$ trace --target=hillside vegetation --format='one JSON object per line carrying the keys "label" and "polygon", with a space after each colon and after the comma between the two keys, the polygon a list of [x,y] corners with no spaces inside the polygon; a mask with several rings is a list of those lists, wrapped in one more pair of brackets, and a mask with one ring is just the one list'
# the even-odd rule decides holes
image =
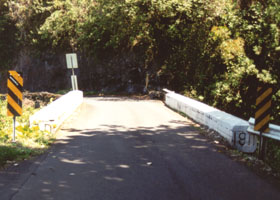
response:
{"label": "hillside vegetation", "polygon": [[0,61],[0,67],[3,71],[9,67],[19,51],[28,50],[38,56],[43,52],[55,53],[69,51],[78,51],[97,60],[103,60],[109,57],[122,56],[131,51],[142,61],[141,68],[146,74],[146,84],[157,86],[166,87],[196,98],[236,115],[246,119],[253,115],[254,109],[256,88],[259,83],[268,83],[274,88],[274,94],[273,120],[279,122],[280,102],[280,86],[278,82],[280,74],[279,60],[280,54],[279,34],[280,18],[280,3],[276,0],[241,0],[237,1],[229,0],[73,0],[22,0],[18,1],[6,0],[0,0]]}

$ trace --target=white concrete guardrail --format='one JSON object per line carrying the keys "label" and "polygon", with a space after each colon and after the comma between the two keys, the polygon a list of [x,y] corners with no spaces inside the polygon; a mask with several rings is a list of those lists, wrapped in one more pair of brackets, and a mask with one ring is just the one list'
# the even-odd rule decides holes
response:
{"label": "white concrete guardrail", "polygon": [[217,132],[227,140],[231,145],[235,147],[239,150],[245,152],[255,152],[257,145],[257,137],[254,135],[248,133],[247,130],[249,126],[248,122],[244,120],[205,104],[174,92],[166,89],[162,89],[165,93],[165,104],[172,108],[176,110],[184,113],[195,121]]}
{"label": "white concrete guardrail", "polygon": [[[262,136],[265,137],[280,141],[280,126],[275,125],[273,124],[269,124],[269,129],[271,130],[267,133],[263,133]],[[248,132],[259,136],[260,134],[260,132],[258,131],[254,131],[255,118],[254,120],[254,118],[250,118],[249,121],[249,126],[247,130]]]}
{"label": "white concrete guardrail", "polygon": [[71,91],[61,97],[45,107],[40,110],[30,117],[29,122],[30,122],[30,126],[39,126],[40,130],[46,130],[51,132],[55,132],[68,117],[82,104],[83,100],[83,92],[78,90],[74,90],[76,91]]}

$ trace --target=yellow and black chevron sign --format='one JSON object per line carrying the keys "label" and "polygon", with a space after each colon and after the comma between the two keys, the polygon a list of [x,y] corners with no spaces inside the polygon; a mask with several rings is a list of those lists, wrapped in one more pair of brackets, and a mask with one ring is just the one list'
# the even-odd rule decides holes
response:
{"label": "yellow and black chevron sign", "polygon": [[21,75],[15,71],[9,71],[8,82],[7,80],[8,92],[7,99],[8,103],[7,108],[7,115],[10,116],[21,116],[22,114],[22,104],[23,94],[22,96],[23,88],[23,79]]}
{"label": "yellow and black chevron sign", "polygon": [[259,131],[263,133],[269,132],[269,127],[271,108],[272,100],[272,92],[273,92],[272,88],[266,87],[258,87],[257,92],[256,106],[255,121],[254,131]]}

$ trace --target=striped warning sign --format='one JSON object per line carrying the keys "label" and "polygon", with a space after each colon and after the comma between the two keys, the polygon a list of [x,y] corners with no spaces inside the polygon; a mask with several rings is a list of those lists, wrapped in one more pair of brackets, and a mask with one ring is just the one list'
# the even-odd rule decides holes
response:
{"label": "striped warning sign", "polygon": [[265,132],[269,132],[269,125],[271,109],[272,99],[271,101],[272,95],[272,88],[266,87],[258,87],[257,92],[256,106],[255,121],[254,131],[259,131],[265,133]]}
{"label": "striped warning sign", "polygon": [[22,96],[23,88],[23,79],[20,74],[15,71],[9,71],[8,81],[7,82],[8,89],[7,102],[8,100],[7,109],[7,115],[10,116],[21,116],[22,114],[22,104],[23,94]]}

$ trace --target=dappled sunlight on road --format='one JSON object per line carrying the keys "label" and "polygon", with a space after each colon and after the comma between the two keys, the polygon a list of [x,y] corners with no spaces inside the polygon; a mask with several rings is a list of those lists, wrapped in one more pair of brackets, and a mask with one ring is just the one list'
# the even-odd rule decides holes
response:
{"label": "dappled sunlight on road", "polygon": [[78,165],[82,164],[86,164],[87,163],[78,159],[72,160],[71,160],[63,158],[59,161],[72,164],[80,164]]}
{"label": "dappled sunlight on road", "polygon": [[110,177],[106,176],[103,178],[109,181],[115,181],[120,182],[124,181],[124,179],[117,177]]}
{"label": "dappled sunlight on road", "polygon": [[[169,166],[169,171],[157,172],[158,167],[162,168],[168,166],[170,161],[176,158],[178,154],[193,151],[197,153],[211,147],[207,146],[204,140],[194,128],[182,125],[178,120],[177,126],[173,126],[175,122],[170,122],[171,125],[161,125],[153,127],[142,127],[127,128],[123,126],[109,125],[104,124],[94,129],[87,129],[63,128],[62,131],[64,136],[56,141],[56,148],[48,155],[48,162],[41,166],[42,173],[36,175],[31,178],[37,179],[38,188],[40,188],[42,194],[45,199],[56,199],[52,194],[59,190],[64,196],[71,193],[77,189],[76,187],[86,184],[94,180],[98,183],[100,183],[99,188],[91,188],[98,191],[105,185],[114,189],[129,188],[135,191],[132,187],[131,183],[134,179],[135,173],[140,173],[141,180],[138,180],[137,185],[147,185],[142,189],[148,191],[150,187],[160,187],[164,190],[169,188],[165,188],[171,180],[164,181],[160,178],[163,173],[169,174],[173,167]],[[173,156],[164,156],[159,159],[158,156],[167,152]],[[182,163],[178,162],[177,165],[182,165],[183,169],[187,163]],[[79,183],[75,183],[75,177],[79,177]],[[152,180],[150,178],[151,176],[159,177]],[[69,151],[69,149],[77,149],[74,151]],[[100,148],[105,149],[100,153]],[[60,166],[58,169],[52,166]],[[189,145],[190,141],[193,145]],[[193,161],[189,160],[190,164]],[[89,139],[91,143],[87,142]]]}

